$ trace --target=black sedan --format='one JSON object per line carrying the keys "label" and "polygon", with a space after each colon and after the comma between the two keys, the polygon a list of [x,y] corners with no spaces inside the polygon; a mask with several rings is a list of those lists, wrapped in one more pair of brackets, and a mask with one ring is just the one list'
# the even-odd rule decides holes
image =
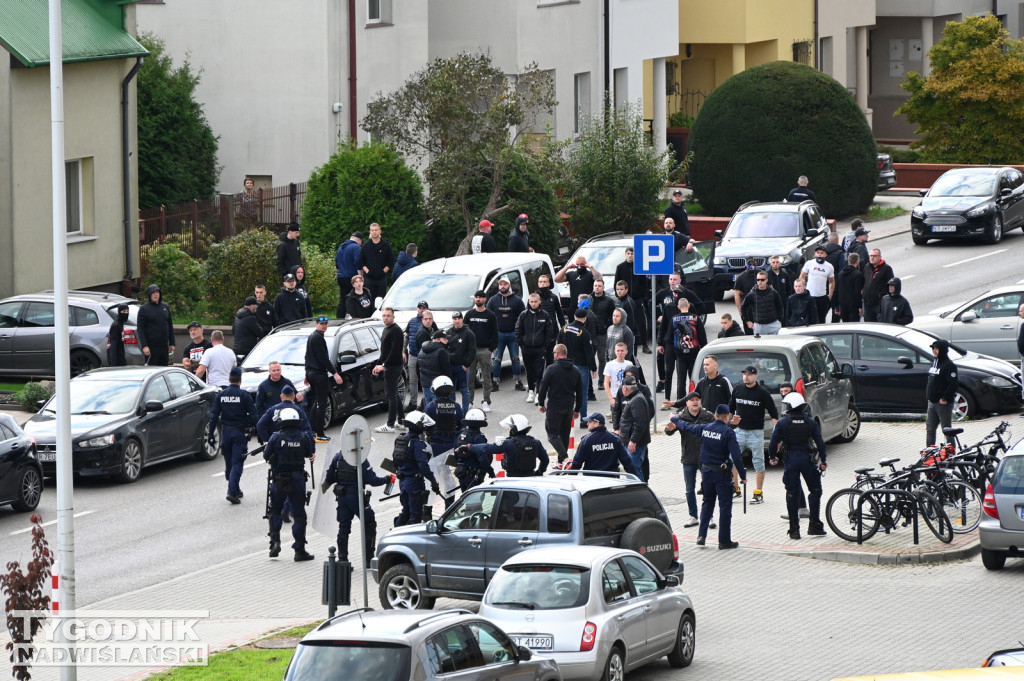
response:
{"label": "black sedan", "polygon": [[937,179],[930,189],[922,192],[923,200],[912,212],[911,228],[913,243],[923,246],[930,239],[980,237],[990,244],[999,243],[1005,231],[1024,225],[1024,175],[1013,167],[970,167],[949,170]]}
{"label": "black sedan", "polygon": [[[384,325],[380,319],[359,320],[331,320],[324,334],[331,363],[343,377],[343,383],[339,386],[332,381],[331,397],[325,417],[327,425],[340,416],[369,407],[385,404],[385,390],[383,372],[374,377],[372,370],[380,358],[380,346]],[[255,397],[257,386],[269,376],[269,363],[276,361],[281,364],[282,375],[291,380],[300,393],[306,392],[304,363],[307,339],[315,330],[315,321],[305,320],[279,326],[259,342],[242,363],[243,375],[242,387]],[[405,405],[407,383],[404,377],[399,381],[398,392]],[[308,396],[301,401],[308,408],[310,404]]]}
{"label": "black sedan", "polygon": [[24,512],[32,511],[37,507],[41,497],[43,486],[43,474],[41,466],[36,457],[36,445],[9,414],[0,414],[0,506],[11,505],[15,511]]}
{"label": "black sedan", "polygon": [[[120,482],[135,482],[147,465],[183,456],[193,456],[199,460],[213,460],[218,454],[218,446],[209,444],[204,436],[214,398],[218,391],[180,368],[139,366],[102,368],[85,373],[70,382],[71,424],[73,471],[81,476],[112,475]],[[51,399],[25,426],[25,432],[36,440],[39,459],[47,476],[55,474],[56,430],[55,397]]]}
{"label": "black sedan", "polygon": [[[924,413],[926,409],[925,391],[929,370],[934,359],[930,347],[937,336],[911,328],[896,325],[873,323],[843,323],[784,329],[780,333],[818,336],[825,342],[839,361],[852,363],[854,370],[853,380],[857,405],[862,412],[883,413]],[[961,420],[981,414],[1002,413],[1019,410],[1021,406],[1021,374],[1018,368],[1005,361],[963,350],[954,345],[948,354],[958,368],[959,388],[954,397],[953,420]]]}

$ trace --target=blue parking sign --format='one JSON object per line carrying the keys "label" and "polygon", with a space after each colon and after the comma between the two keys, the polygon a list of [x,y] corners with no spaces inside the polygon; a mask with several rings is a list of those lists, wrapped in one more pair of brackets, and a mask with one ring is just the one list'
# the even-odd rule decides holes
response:
{"label": "blue parking sign", "polygon": [[671,275],[674,270],[674,238],[670,235],[634,235],[634,275],[656,275],[660,276]]}

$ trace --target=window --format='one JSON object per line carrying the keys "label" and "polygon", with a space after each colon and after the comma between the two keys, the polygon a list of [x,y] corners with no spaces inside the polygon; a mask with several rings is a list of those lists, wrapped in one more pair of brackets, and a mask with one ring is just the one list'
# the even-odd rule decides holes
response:
{"label": "window", "polygon": [[539,531],[539,496],[535,493],[519,490],[506,490],[502,493],[494,529],[496,530],[515,531]]}
{"label": "window", "polygon": [[853,334],[835,334],[821,337],[838,359],[853,359]]}
{"label": "window", "polygon": [[629,104],[628,75],[628,68],[619,68],[614,70],[613,78],[614,96],[614,102],[617,109],[624,107]]}
{"label": "window", "polygon": [[794,62],[806,65],[811,65],[810,56],[812,44],[810,41],[794,42],[792,48]]}
{"label": "window", "polygon": [[602,573],[602,588],[605,602],[611,603],[624,601],[630,599],[632,595],[625,576],[617,560],[608,564],[604,569]]}
{"label": "window", "polygon": [[457,626],[442,632],[430,638],[427,643],[428,657],[435,668],[435,674],[445,674],[483,666],[484,662],[481,654],[472,635],[462,626]]}
{"label": "window", "polygon": [[338,354],[339,358],[349,356],[358,357],[360,353],[355,342],[354,334],[346,333],[340,337],[338,348]]}
{"label": "window", "polygon": [[80,159],[65,162],[66,204],[66,233],[71,234],[80,234],[84,233],[82,221],[82,164]]}
{"label": "window", "polygon": [[357,345],[364,355],[376,351],[378,347],[375,335],[366,328],[354,330],[353,334]]}
{"label": "window", "polygon": [[17,326],[18,316],[22,306],[21,301],[14,301],[0,304],[0,328],[13,328]]}
{"label": "window", "polygon": [[450,509],[440,522],[442,531],[455,531],[465,529],[489,529],[491,516],[497,497],[497,491],[493,490],[471,492],[466,495]]}
{"label": "window", "polygon": [[1009,318],[1017,316],[1022,297],[1020,293],[1007,293],[998,295],[983,299],[972,306],[969,310],[976,314],[979,319],[992,318]]}
{"label": "window", "polygon": [[638,595],[652,592],[659,589],[658,576],[651,566],[639,558],[632,556],[622,557],[622,561]]}
{"label": "window", "polygon": [[799,364],[803,380],[809,384],[816,383],[822,378],[820,369],[813,356],[809,347],[800,350],[799,357]]}
{"label": "window", "polygon": [[392,4],[391,0],[367,0],[367,25],[390,25],[392,21]]}
{"label": "window", "polygon": [[166,383],[162,376],[156,376],[147,387],[144,394],[144,402],[154,401],[165,402],[170,401],[171,396]]}
{"label": "window", "polygon": [[169,372],[166,377],[175,400],[187,396],[199,387],[190,381],[188,376],[180,372]]}
{"label": "window", "polygon": [[858,340],[860,359],[867,361],[895,362],[901,357],[914,358],[917,354],[915,350],[893,339],[866,335],[859,335]]}
{"label": "window", "polygon": [[583,496],[584,537],[588,544],[597,542],[591,541],[621,534],[632,521],[641,518],[653,517],[667,523],[668,520],[660,504],[647,486],[636,485],[625,488],[606,489],[589,492]]}
{"label": "window", "polygon": [[567,496],[559,494],[553,494],[548,497],[547,518],[548,516],[547,533],[567,533],[571,532],[572,526],[572,508],[570,498]]}
{"label": "window", "polygon": [[53,327],[55,322],[54,315],[54,307],[52,303],[33,302],[29,302],[26,307],[23,323],[22,325],[26,327]]}
{"label": "window", "polygon": [[72,315],[71,324],[74,326],[90,326],[99,324],[99,318],[96,312],[90,309],[77,306],[72,306]]}
{"label": "window", "polygon": [[574,79],[574,132],[578,133],[582,131],[582,127],[583,121],[591,114],[591,105],[590,72],[575,74]]}
{"label": "window", "polygon": [[486,622],[478,621],[467,625],[470,632],[475,638],[485,664],[491,664],[504,662],[515,659],[517,651],[510,638],[491,624]]}
{"label": "window", "polygon": [[833,63],[833,38],[830,36],[820,38],[820,70],[824,73],[834,76]]}
{"label": "window", "polygon": [[4,425],[0,423],[0,440],[5,441],[12,439],[16,437],[13,431]]}
{"label": "window", "polygon": [[498,280],[503,276],[508,278],[510,282],[512,292],[521,297],[523,296],[523,285],[522,278],[518,270],[513,270],[509,271],[502,271],[499,276],[497,273],[493,275],[493,278],[487,288],[489,298],[498,292]]}
{"label": "window", "polygon": [[538,281],[540,276],[546,274],[553,279],[552,275],[544,262],[537,262],[526,265],[526,271],[525,276],[526,280],[527,290],[532,292],[538,290]]}

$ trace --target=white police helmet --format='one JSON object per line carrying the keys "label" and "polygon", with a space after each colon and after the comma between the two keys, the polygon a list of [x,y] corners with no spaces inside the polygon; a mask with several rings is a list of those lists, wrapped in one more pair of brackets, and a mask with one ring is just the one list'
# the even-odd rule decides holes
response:
{"label": "white police helmet", "polygon": [[405,415],[404,422],[410,428],[420,431],[424,429],[435,425],[435,421],[424,413],[418,410],[415,410]]}
{"label": "white police helmet", "polygon": [[789,408],[790,410],[794,410],[807,403],[806,400],[799,392],[794,391],[787,394],[782,400]]}
{"label": "white police helmet", "polygon": [[527,418],[521,414],[513,414],[508,416],[500,422],[501,427],[508,429],[511,436],[519,434],[524,434],[532,428]]}
{"label": "white police helmet", "polygon": [[444,395],[454,392],[454,385],[450,378],[446,376],[438,376],[433,381],[431,385],[431,389],[435,394]]}
{"label": "white police helmet", "polygon": [[280,410],[278,414],[278,419],[282,426],[295,425],[301,421],[301,417],[297,409],[289,407]]}
{"label": "white police helmet", "polygon": [[473,408],[466,413],[462,424],[472,427],[483,427],[487,426],[486,416],[482,410],[477,408]]}

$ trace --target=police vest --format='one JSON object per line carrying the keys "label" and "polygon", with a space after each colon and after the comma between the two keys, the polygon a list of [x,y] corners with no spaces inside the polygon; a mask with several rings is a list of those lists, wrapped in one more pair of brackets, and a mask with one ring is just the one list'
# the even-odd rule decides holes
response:
{"label": "police vest", "polygon": [[434,418],[435,424],[433,431],[433,435],[448,436],[455,434],[458,429],[458,405],[453,401],[449,399],[439,399],[435,402],[436,414]]}
{"label": "police vest", "polygon": [[790,422],[788,428],[787,446],[790,451],[808,451],[812,430],[809,421],[809,417],[804,414],[798,415],[788,415]]}
{"label": "police vest", "polygon": [[306,450],[301,433],[279,435],[275,443],[274,452],[276,459],[274,467],[275,471],[285,472],[302,470],[306,456]]}
{"label": "police vest", "polygon": [[392,458],[393,462],[397,465],[413,465],[415,462],[409,447],[410,439],[410,434],[403,434],[396,437]]}
{"label": "police vest", "polygon": [[349,463],[343,456],[338,456],[337,461],[336,475],[338,482],[342,483],[349,482],[353,483],[357,482],[357,477],[358,473],[357,468]]}
{"label": "police vest", "polygon": [[521,435],[506,439],[506,451],[501,464],[505,470],[515,472],[535,470],[535,461],[537,461],[541,446],[535,438]]}

